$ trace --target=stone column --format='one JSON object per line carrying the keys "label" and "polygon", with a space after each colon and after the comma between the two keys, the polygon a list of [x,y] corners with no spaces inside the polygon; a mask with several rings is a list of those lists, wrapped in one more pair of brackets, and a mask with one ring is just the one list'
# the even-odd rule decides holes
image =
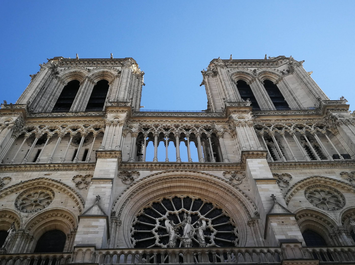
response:
{"label": "stone column", "polygon": [[166,157],[165,162],[169,162],[168,151],[169,140],[169,136],[167,135],[165,135],[165,141],[166,153]]}
{"label": "stone column", "polygon": [[67,153],[68,151],[73,138],[73,136],[74,135],[70,134],[70,139],[67,146],[61,162],[63,162],[61,163],[65,162]]}
{"label": "stone column", "polygon": [[211,140],[211,136],[209,133],[207,136],[209,144],[210,154],[211,158],[211,162],[216,162],[214,157],[212,145]]}
{"label": "stone column", "polygon": [[70,112],[81,112],[85,111],[90,97],[94,87],[95,83],[95,82],[88,77],[85,78],[85,79],[80,85],[79,89],[73,102],[70,109]]}
{"label": "stone column", "polygon": [[80,142],[76,153],[75,157],[73,161],[73,163],[77,163],[79,159],[79,154],[85,139],[86,135],[87,134],[82,134]]}
{"label": "stone column", "polygon": [[255,78],[249,85],[258,103],[261,110],[276,110],[275,106],[274,105],[266,91],[264,86],[263,85],[259,80]]}
{"label": "stone column", "polygon": [[131,162],[135,161],[137,151],[136,153],[136,148],[137,144],[136,141],[138,134],[137,132],[131,132],[131,148],[130,157],[129,161]]}
{"label": "stone column", "polygon": [[284,141],[286,144],[294,160],[297,161],[297,159],[294,154],[285,136],[285,132],[284,132],[281,134],[284,140]]}
{"label": "stone column", "polygon": [[327,135],[326,133],[325,135],[328,141],[332,146],[333,148],[339,156],[341,160],[342,159],[343,161],[344,158],[343,157],[339,152],[335,146]]}
{"label": "stone column", "polygon": [[176,162],[181,162],[180,153],[180,147],[179,149],[180,145],[179,134],[178,132],[176,136],[175,135],[176,145]]}
{"label": "stone column", "polygon": [[303,136],[308,144],[308,145],[311,149],[313,153],[317,159],[317,160],[321,160],[317,153],[314,149],[312,145],[309,141],[307,136],[305,135],[307,134],[303,134]]}
{"label": "stone column", "polygon": [[48,143],[48,142],[52,136],[51,136],[47,134],[47,138],[45,143],[38,156],[37,160],[34,162],[38,163],[40,162],[42,154],[43,154],[44,150]]}
{"label": "stone column", "polygon": [[200,134],[197,134],[197,145],[198,143],[197,148],[199,160],[199,162],[203,162],[201,163],[205,162],[203,157],[202,154],[202,150],[201,143]]}
{"label": "stone column", "polygon": [[62,139],[62,137],[63,137],[65,136],[61,134],[57,136],[59,137],[58,138],[54,148],[53,149],[51,154],[48,160],[48,163],[51,163],[53,160],[54,155],[58,146],[60,143]]}
{"label": "stone column", "polygon": [[293,132],[292,136],[295,142],[299,148],[301,152],[304,156],[304,158],[307,160],[305,161],[310,161],[310,157],[309,159],[308,155],[303,148],[296,135]]}
{"label": "stone column", "polygon": [[143,143],[143,162],[147,161],[146,160],[146,156],[147,142],[146,138],[148,137],[147,135],[143,133],[144,140]]}
{"label": "stone column", "polygon": [[274,143],[276,147],[278,152],[279,152],[280,156],[285,163],[286,161],[286,159],[283,153],[282,152],[280,147],[277,141],[275,135],[274,137],[274,132],[270,132],[270,134]]}
{"label": "stone column", "polygon": [[30,155],[37,142],[41,135],[40,134],[36,134],[35,138],[28,152],[22,161],[22,163],[27,163],[28,159],[28,158]]}
{"label": "stone column", "polygon": [[192,162],[191,155],[190,147],[190,143],[189,136],[186,136],[187,140],[187,148],[188,162]]}
{"label": "stone column", "polygon": [[89,162],[91,159],[91,155],[93,148],[93,147],[95,143],[97,134],[95,134],[97,133],[93,134],[93,141],[91,145],[86,158],[86,162]]}
{"label": "stone column", "polygon": [[224,132],[218,132],[217,134],[220,145],[222,150],[223,162],[229,163],[230,162],[228,158],[227,148],[226,147],[224,139]]}
{"label": "stone column", "polygon": [[24,138],[24,139],[21,144],[14,156],[12,160],[11,159],[11,163],[15,163],[14,162],[18,154],[22,148],[27,139],[28,139],[29,135],[25,135]]}
{"label": "stone column", "polygon": [[326,154],[329,160],[333,161],[332,157],[331,156],[328,152],[327,150],[317,135],[315,131],[313,135],[315,139],[322,149]]}
{"label": "stone column", "polygon": [[153,162],[158,162],[157,154],[158,144],[158,135],[156,132],[154,135],[154,155]]}

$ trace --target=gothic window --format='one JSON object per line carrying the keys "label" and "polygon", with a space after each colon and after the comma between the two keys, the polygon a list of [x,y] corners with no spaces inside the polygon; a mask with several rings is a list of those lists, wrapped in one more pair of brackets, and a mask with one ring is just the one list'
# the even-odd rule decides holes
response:
{"label": "gothic window", "polygon": [[278,87],[273,82],[269,80],[265,80],[264,82],[264,86],[274,105],[277,110],[288,110],[290,109],[288,104],[285,100]]}
{"label": "gothic window", "polygon": [[63,89],[52,111],[53,112],[68,112],[70,109],[74,100],[79,89],[80,83],[78,80],[73,80],[68,83]]}
{"label": "gothic window", "polygon": [[176,197],[160,199],[141,210],[135,218],[132,225],[131,240],[135,248],[154,248],[159,247],[163,248],[196,247],[233,247],[239,244],[238,230],[233,220],[221,209],[212,203],[206,202],[200,199],[187,196],[183,197]]}
{"label": "gothic window", "polygon": [[250,100],[253,110],[260,110],[260,108],[256,99],[250,87],[245,81],[241,80],[240,79],[237,83],[237,88],[242,99],[246,101],[246,100]]}
{"label": "gothic window", "polygon": [[307,246],[308,247],[325,247],[327,246],[326,242],[322,236],[313,230],[307,229],[302,234],[304,239]]}
{"label": "gothic window", "polygon": [[8,232],[5,230],[0,230],[0,247],[3,246],[4,243],[8,235]]}
{"label": "gothic window", "polygon": [[64,249],[66,239],[66,235],[61,231],[59,230],[51,230],[46,232],[41,236],[37,242],[37,244],[34,252],[36,253],[51,252],[62,252]]}
{"label": "gothic window", "polygon": [[108,92],[109,86],[108,81],[106,80],[101,80],[97,82],[97,83],[94,87],[87,105],[86,110],[87,111],[102,111],[104,106],[105,100]]}

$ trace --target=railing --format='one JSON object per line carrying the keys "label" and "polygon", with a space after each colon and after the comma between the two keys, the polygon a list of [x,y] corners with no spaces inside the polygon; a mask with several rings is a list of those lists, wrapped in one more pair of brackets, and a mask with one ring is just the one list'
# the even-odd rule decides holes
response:
{"label": "railing", "polygon": [[194,264],[198,263],[203,264],[215,263],[224,264],[238,263],[245,264],[263,263],[274,264],[280,264],[282,259],[281,254],[281,248],[193,248],[161,249],[107,249],[97,250],[85,248],[76,248],[74,259],[74,263],[116,264],[172,264]]}
{"label": "railing", "polygon": [[72,253],[37,253],[29,254],[31,253],[27,253],[25,254],[6,254],[0,255],[0,264],[3,265],[52,265],[67,264],[71,263]]}
{"label": "railing", "polygon": [[39,253],[29,254],[0,254],[0,265],[49,265],[72,264],[98,264],[102,265],[113,264],[184,264],[269,264],[280,264],[286,260],[319,260],[319,264],[354,264],[355,260],[355,247],[320,247],[305,248],[298,244],[294,244],[284,244],[280,247],[272,247],[218,248],[202,248],[148,249],[95,249],[95,247],[75,247],[74,253]]}

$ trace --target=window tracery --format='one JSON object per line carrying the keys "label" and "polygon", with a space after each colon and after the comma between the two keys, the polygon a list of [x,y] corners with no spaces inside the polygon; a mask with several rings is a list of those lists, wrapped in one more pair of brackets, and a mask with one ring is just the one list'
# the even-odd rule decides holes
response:
{"label": "window tracery", "polygon": [[345,205],[345,197],[337,190],[333,188],[321,185],[313,185],[315,186],[308,187],[305,191],[305,196],[308,201],[314,206],[323,210],[329,211],[333,211],[338,210],[344,207]]}
{"label": "window tracery", "polygon": [[28,189],[19,194],[16,199],[15,204],[16,208],[20,211],[26,213],[30,213],[37,212],[41,210],[42,210],[50,205],[54,198],[54,191],[48,188],[40,188]]}
{"label": "window tracery", "polygon": [[221,209],[215,205],[195,197],[185,196],[176,196],[158,200],[140,211],[134,219],[131,230],[131,239],[132,243],[136,248],[171,247],[187,247],[194,246],[207,247],[218,246],[216,247],[238,246],[239,242],[238,234],[238,230],[233,220]]}

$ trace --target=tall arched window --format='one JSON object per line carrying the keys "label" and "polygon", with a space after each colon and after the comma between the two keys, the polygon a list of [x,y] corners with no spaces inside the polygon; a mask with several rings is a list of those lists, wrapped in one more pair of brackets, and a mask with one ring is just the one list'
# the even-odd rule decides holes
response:
{"label": "tall arched window", "polygon": [[273,82],[269,80],[265,80],[264,82],[264,86],[274,105],[277,110],[288,110],[290,109],[288,104],[285,100],[278,87]]}
{"label": "tall arched window", "polygon": [[47,252],[63,252],[66,240],[66,236],[62,231],[58,230],[51,230],[46,232],[41,236],[37,242],[37,244],[34,252],[36,253]]}
{"label": "tall arched window", "polygon": [[260,110],[260,108],[256,99],[250,87],[245,81],[241,80],[240,79],[237,83],[237,88],[242,99],[244,100],[248,100],[248,98],[251,102],[252,108],[254,110]]}
{"label": "tall arched window", "polygon": [[307,229],[302,234],[304,239],[307,246],[308,247],[323,247],[327,246],[327,244],[323,237],[313,230]]}
{"label": "tall arched window", "polygon": [[63,89],[52,111],[53,112],[65,112],[69,111],[79,89],[80,83],[78,80],[73,80],[68,83]]}
{"label": "tall arched window", "polygon": [[86,111],[102,111],[105,101],[109,86],[108,81],[106,80],[100,80],[94,87],[92,92],[88,103],[86,109]]}

